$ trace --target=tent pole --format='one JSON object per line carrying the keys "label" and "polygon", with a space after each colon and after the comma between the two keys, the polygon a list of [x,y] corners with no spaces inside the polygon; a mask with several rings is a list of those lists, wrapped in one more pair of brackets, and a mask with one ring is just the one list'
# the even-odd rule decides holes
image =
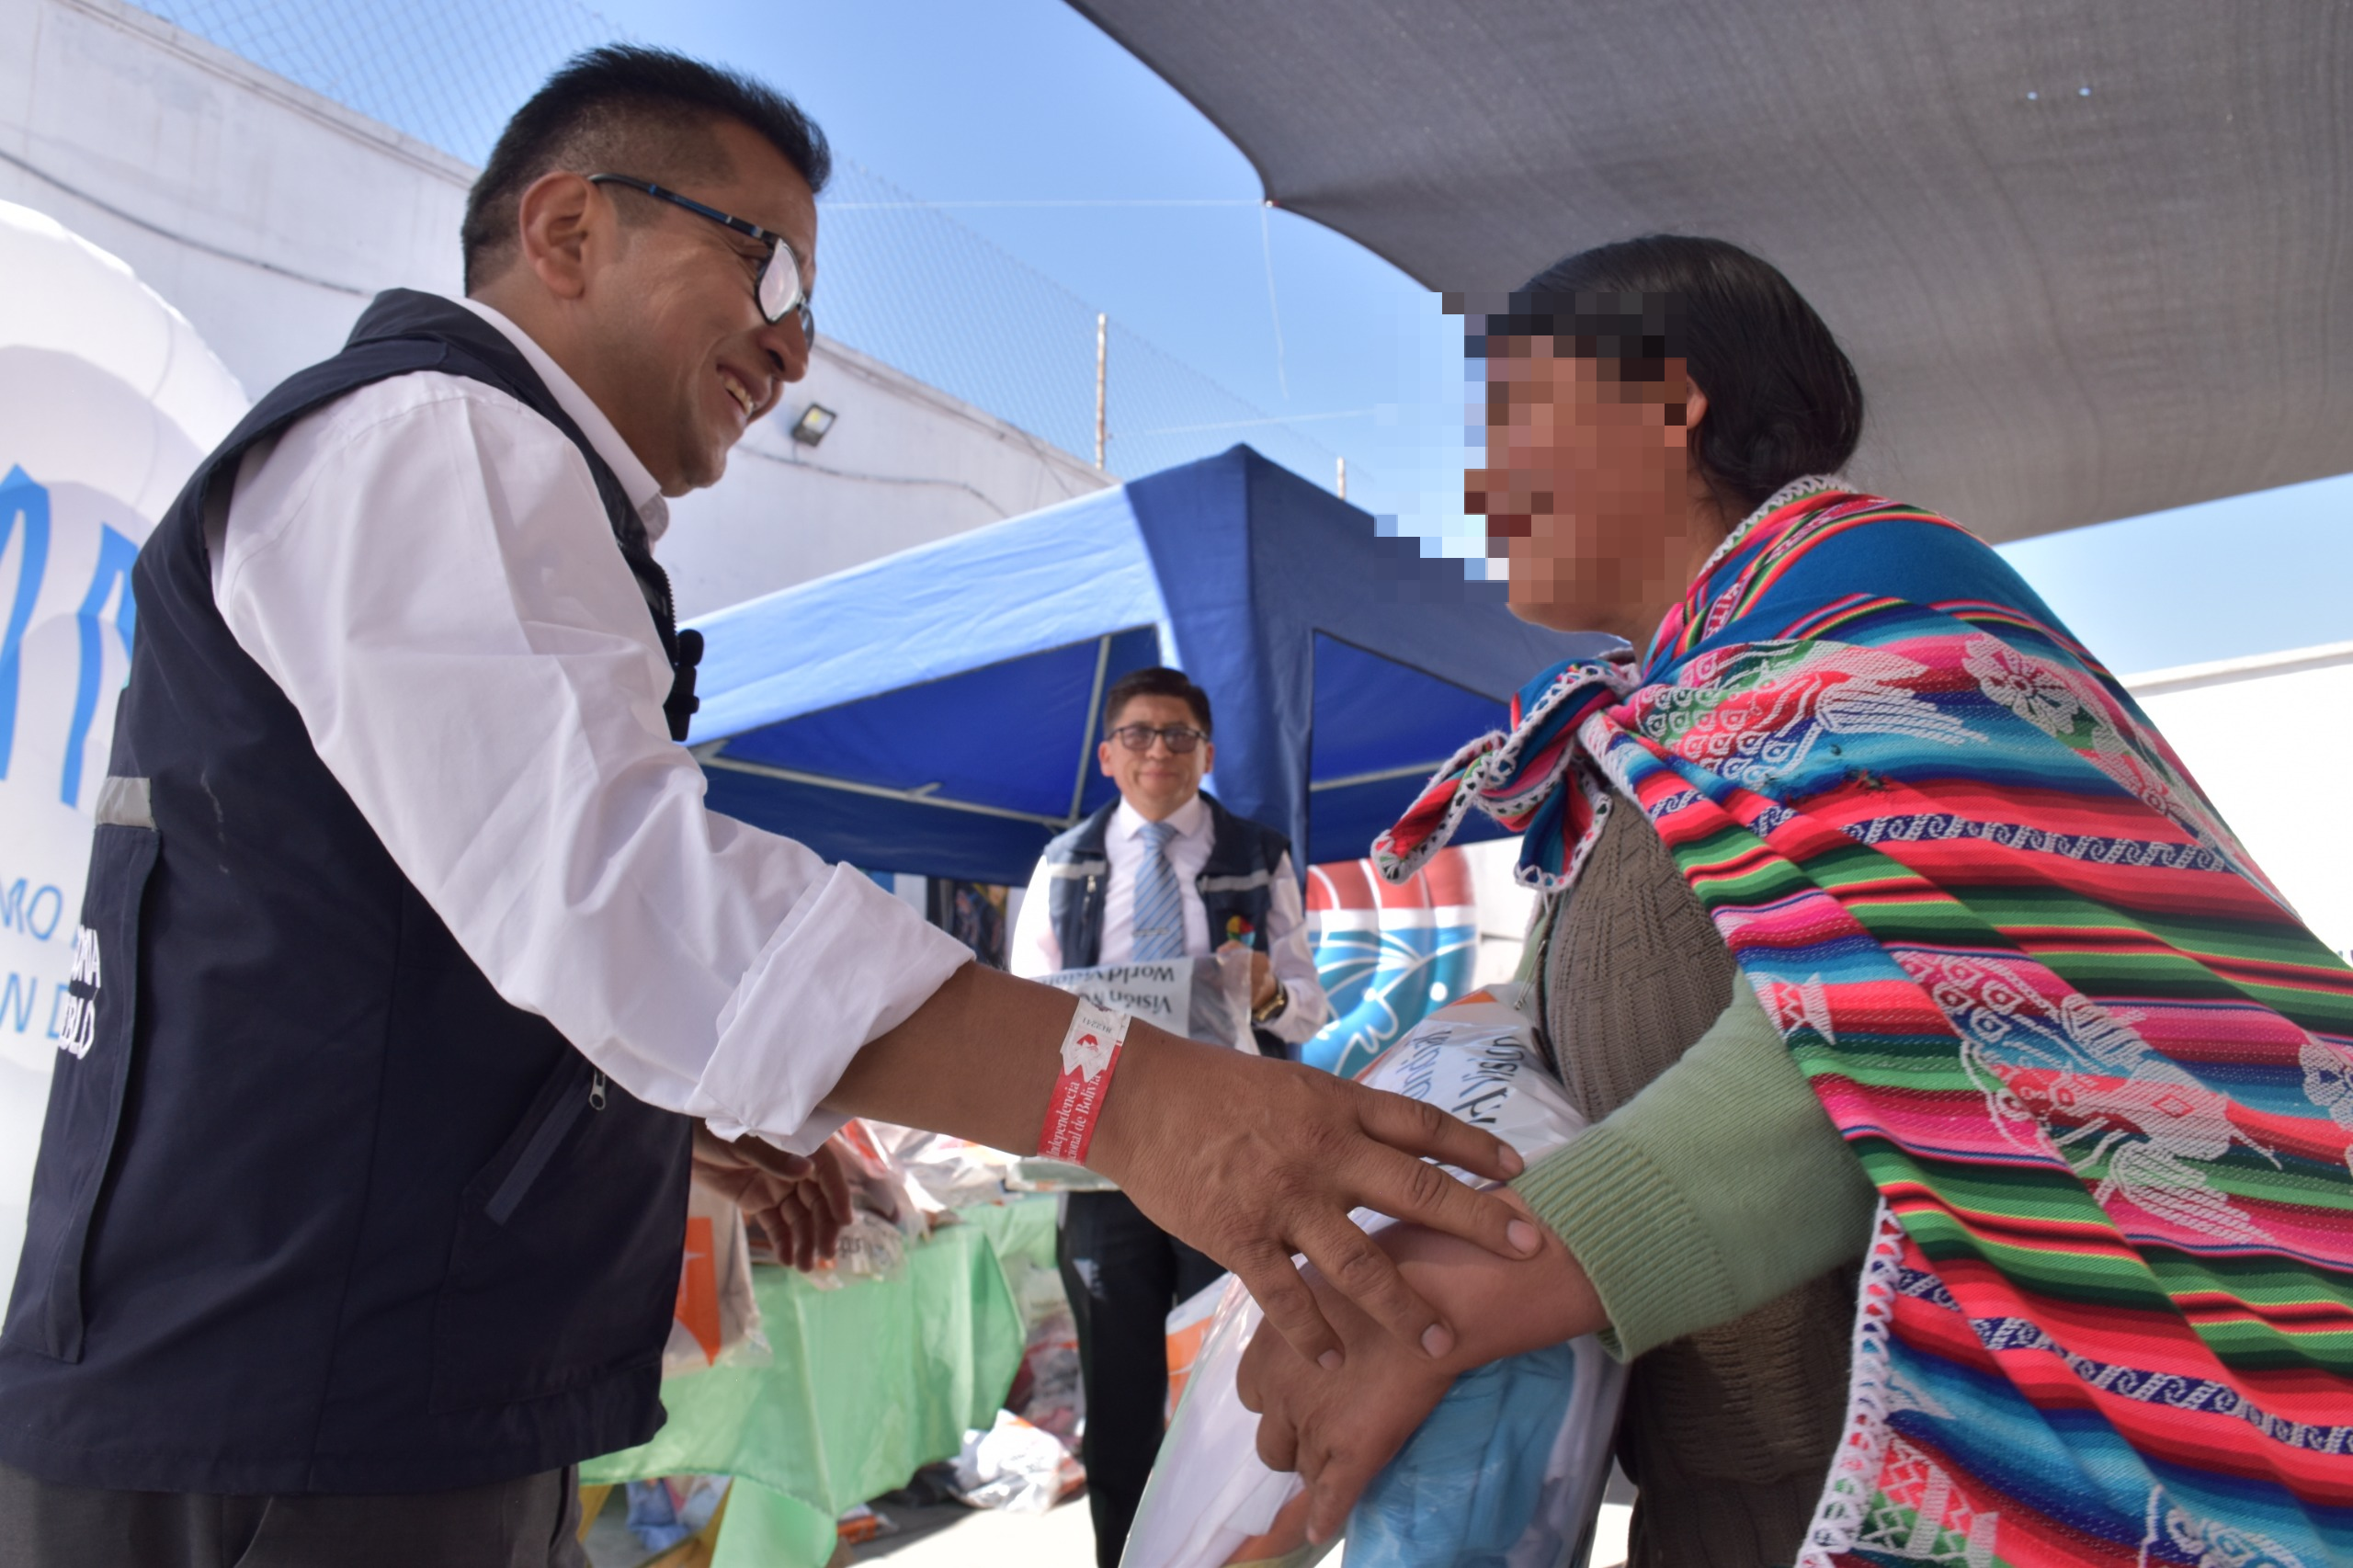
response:
{"label": "tent pole", "polygon": [[1068,827],[1070,822],[1037,813],[938,796],[938,783],[907,790],[866,784],[698,750],[694,753],[703,767],[758,776],[790,783],[961,812],[1029,823],[1054,829]]}
{"label": "tent pole", "polygon": [[1345,455],[1336,456],[1336,494],[1339,499],[1346,500],[1347,493],[1347,480]]}
{"label": "tent pole", "polygon": [[1107,416],[1108,312],[1098,312],[1097,321],[1095,406],[1095,467],[1099,472],[1106,469]]}
{"label": "tent pole", "polygon": [[1083,732],[1079,761],[1068,820],[1074,824],[1078,821],[1088,776],[1089,753],[1099,720],[1107,680],[1111,638],[1107,636],[1099,639],[1097,659],[1087,715]]}

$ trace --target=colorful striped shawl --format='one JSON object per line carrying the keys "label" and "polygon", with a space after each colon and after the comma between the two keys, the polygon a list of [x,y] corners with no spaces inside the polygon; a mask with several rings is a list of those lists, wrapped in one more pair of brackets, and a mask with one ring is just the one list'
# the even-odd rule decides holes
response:
{"label": "colorful striped shawl", "polygon": [[[1883,1199],[1858,1312],[1851,1416],[1802,1560],[1809,1563],[2353,1564],[2353,974],[2288,911],[2134,703],[1995,553],[1947,519],[1873,497],[1818,490],[1770,503],[1738,531],[1663,627],[1636,674],[1572,664],[1540,676],[1514,703],[1514,731],[1468,746],[1375,852],[1384,874],[1410,872],[1474,805],[1527,832],[1522,880],[1566,886],[1614,789],[1648,814]],[[2296,778],[2291,737],[2248,737],[2277,749],[2283,780]]]}

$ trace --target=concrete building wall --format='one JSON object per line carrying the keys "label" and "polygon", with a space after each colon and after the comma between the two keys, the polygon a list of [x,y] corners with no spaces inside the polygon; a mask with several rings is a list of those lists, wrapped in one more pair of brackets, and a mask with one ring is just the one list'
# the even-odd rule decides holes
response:
{"label": "concrete building wall", "polygon": [[[454,293],[459,286],[458,227],[472,168],[117,0],[0,0],[0,196],[43,211],[129,262],[147,283],[186,314],[253,396],[335,349],[369,296],[391,286]],[[678,579],[681,608],[689,615],[1097,488],[1106,481],[1075,459],[859,354],[821,339],[813,371],[739,453],[722,484],[682,502],[663,552]],[[798,448],[783,427],[813,400],[840,415],[822,447]]]}

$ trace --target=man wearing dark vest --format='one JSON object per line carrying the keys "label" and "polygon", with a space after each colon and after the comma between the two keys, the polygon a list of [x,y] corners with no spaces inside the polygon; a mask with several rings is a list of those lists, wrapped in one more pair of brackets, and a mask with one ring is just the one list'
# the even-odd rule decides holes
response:
{"label": "man wearing dark vest", "polygon": [[[1199,957],[1238,943],[1251,951],[1254,1024],[1262,1053],[1290,1055],[1329,1018],[1306,935],[1300,879],[1282,834],[1232,813],[1200,788],[1215,759],[1209,697],[1179,670],[1154,666],[1122,676],[1107,692],[1097,763],[1121,797],[1048,844],[1019,909],[1008,967],[1018,976],[1156,959]],[[1098,1564],[1116,1568],[1161,1437],[1167,1384],[1164,1324],[1169,1310],[1224,1272],[1221,1265],[1154,1224],[1123,1192],[1067,1194],[1059,1239],[1061,1268],[1077,1327],[1087,1416],[1084,1447]]]}
{"label": "man wearing dark vest", "polygon": [[1302,1250],[1400,1339],[1442,1354],[1451,1332],[1344,1217],[1357,1204],[1423,1220],[1506,1256],[1536,1250],[1506,1204],[1424,1177],[1423,1154],[1506,1176],[1517,1163],[1484,1133],[1303,1069],[1192,1044],[983,967],[862,874],[708,809],[686,736],[700,638],[677,629],[654,550],[673,497],[719,479],[732,446],[807,368],[824,139],[790,102],[760,85],[660,51],[608,48],[575,59],[517,113],[471,194],[463,233],[467,299],[388,292],[363,312],[344,351],[272,391],[198,470],[138,558],[138,640],[119,716],[20,1263],[0,1335],[0,1568],[506,1568],[579,1562],[570,1466],[651,1437],[683,1242],[690,1141],[786,1176],[848,1116],[873,1116],[1024,1152],[1070,1142],[1160,1221],[1238,1269],[1308,1356],[1342,1352],[1289,1256]]}

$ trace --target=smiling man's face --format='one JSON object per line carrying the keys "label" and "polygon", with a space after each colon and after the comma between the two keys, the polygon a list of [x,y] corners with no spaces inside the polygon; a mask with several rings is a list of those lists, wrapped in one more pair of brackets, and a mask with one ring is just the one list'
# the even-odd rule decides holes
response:
{"label": "smiling man's face", "polygon": [[1098,743],[1098,764],[1103,774],[1114,781],[1128,803],[1149,821],[1162,821],[1199,793],[1203,778],[1214,763],[1214,746],[1204,738],[1188,754],[1171,751],[1165,739],[1155,738],[1145,751],[1133,751],[1111,735],[1120,728],[1135,724],[1157,730],[1174,726],[1199,729],[1202,722],[1188,701],[1179,697],[1145,693],[1131,697],[1107,722],[1104,740]]}
{"label": "smiling man's face", "polygon": [[[581,302],[591,325],[585,335],[594,363],[574,372],[669,496],[711,484],[723,474],[729,451],[754,421],[774,409],[786,386],[805,375],[810,351],[796,311],[773,324],[763,319],[754,290],[767,252],[765,244],[692,211],[630,188],[602,184],[590,199],[614,205],[605,263],[590,271]],[[711,130],[725,154],[724,172],[678,184],[677,193],[781,234],[801,258],[803,289],[813,287],[817,214],[807,179],[766,139],[736,121],[719,121]],[[637,177],[638,170],[604,171]]]}

